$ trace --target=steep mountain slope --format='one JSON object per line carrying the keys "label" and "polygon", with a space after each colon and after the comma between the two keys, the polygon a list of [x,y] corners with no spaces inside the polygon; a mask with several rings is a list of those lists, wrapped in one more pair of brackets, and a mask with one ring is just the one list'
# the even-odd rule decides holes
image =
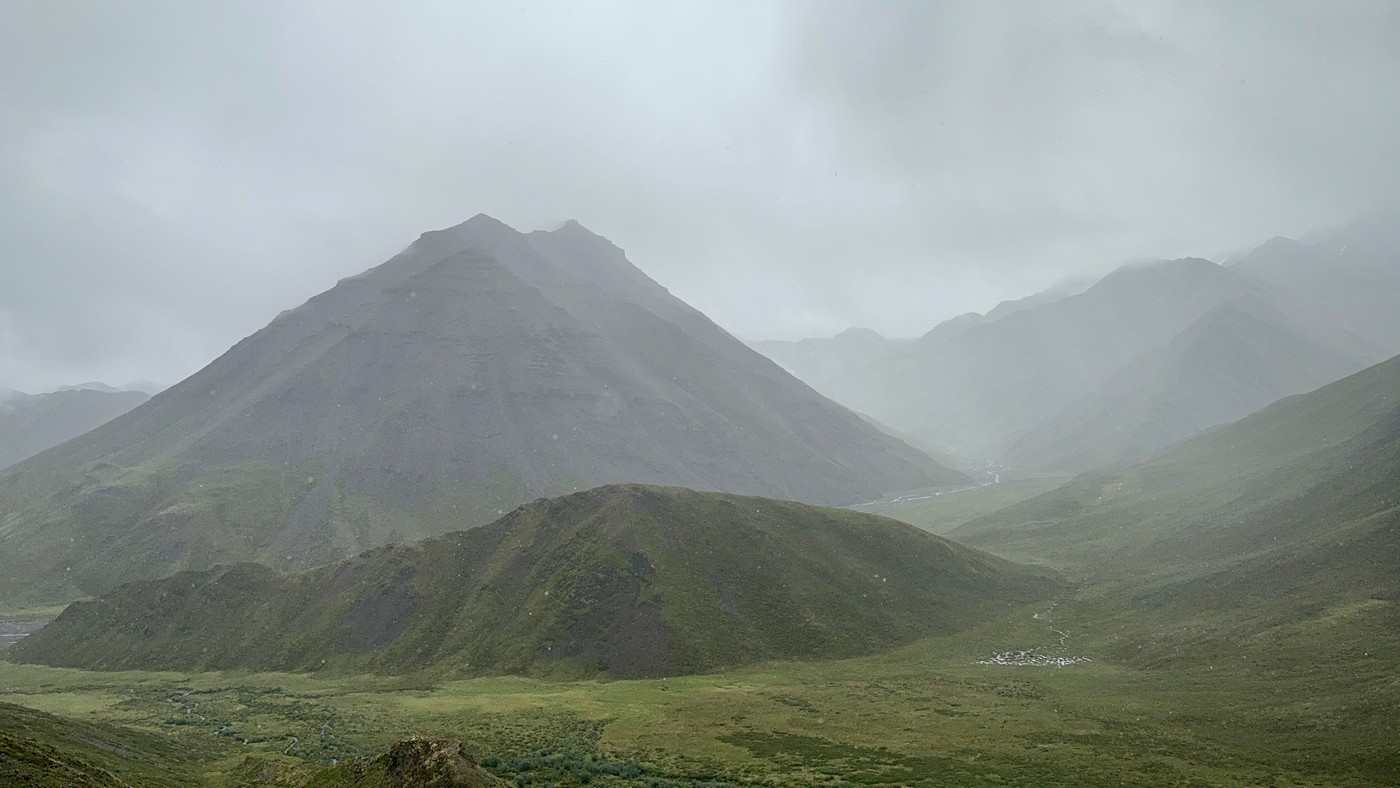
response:
{"label": "steep mountain slope", "polygon": [[0,785],[40,788],[113,788],[117,786],[193,786],[201,784],[201,768],[195,756],[167,736],[120,726],[73,720],[0,701]]}
{"label": "steep mountain slope", "polygon": [[765,659],[839,657],[871,652],[924,635],[966,626],[1013,603],[1041,599],[1061,587],[1047,571],[1008,563],[886,518],[769,499],[623,484],[524,505],[492,525],[374,551],[300,574],[284,575],[255,564],[241,564],[126,585],[92,602],[73,603],[56,621],[14,647],[12,659],[67,666],[379,671],[397,673],[428,669],[457,674],[546,672],[646,676],[703,672]]}
{"label": "steep mountain slope", "polygon": [[0,392],[0,470],[13,465],[44,450],[85,433],[149,400],[148,394],[136,391],[104,390],[82,387],[61,390],[39,395],[29,395],[16,392]]}
{"label": "steep mountain slope", "polygon": [[1400,351],[1400,319],[1396,315],[1396,303],[1400,301],[1400,215],[1377,215],[1354,222],[1340,229],[1318,235],[1304,242],[1283,238],[1274,238],[1231,265],[1232,269],[1307,295],[1320,311],[1338,324],[1393,354]]}
{"label": "steep mountain slope", "polygon": [[379,544],[481,524],[532,497],[621,481],[673,484],[834,504],[873,499],[888,491],[957,481],[964,478],[825,399],[735,339],[633,267],[617,247],[572,222],[553,232],[522,234],[484,215],[449,230],[425,234],[403,253],[283,314],[204,369],[118,420],[0,475],[0,598],[67,599],[100,592],[126,580],[249,558],[288,568],[316,565]]}
{"label": "steep mountain slope", "polygon": [[843,377],[856,373],[859,369],[888,354],[895,348],[907,341],[887,338],[868,328],[850,328],[830,338],[806,338],[794,341],[780,340],[761,340],[748,343],[750,347],[769,358],[816,390],[825,394]]}
{"label": "steep mountain slope", "polygon": [[1110,274],[1083,293],[1019,311],[968,329],[946,340],[919,339],[886,362],[872,366],[860,380],[852,380],[846,390],[835,393],[840,401],[920,440],[956,446],[968,454],[999,457],[1010,444],[1110,378],[1119,369],[1148,350],[1163,345],[1219,304],[1263,291],[1269,287],[1205,260],[1186,259],[1124,267]]}
{"label": "steep mountain slope", "polygon": [[[1072,275],[1045,289],[1017,299],[1006,300],[999,303],[985,314],[985,322],[992,322],[1008,315],[1064,299],[1085,292],[1098,280],[1098,276]],[[1153,260],[1140,262],[1162,262]]]}
{"label": "steep mountain slope", "polygon": [[1033,556],[1067,566],[1099,566],[1114,573],[1149,569],[1160,577],[1207,574],[1246,561],[1340,546],[1337,535],[1355,529],[1379,531],[1394,519],[1400,496],[1394,480],[1400,477],[1400,356],[1307,394],[1287,398],[1239,421],[1185,441],[1142,463],[1077,479],[1056,490],[970,522],[952,532],[955,538],[1011,555]]}
{"label": "steep mountain slope", "polygon": [[1257,297],[1218,305],[1161,348],[1154,348],[1115,372],[1108,380],[1008,448],[1007,462],[1015,467],[1066,474],[1143,458],[1158,450],[1214,426],[1234,421],[1282,397],[1307,392],[1381,361],[1386,355],[1360,339],[1295,310],[1288,313]]}
{"label": "steep mountain slope", "polygon": [[1145,666],[1172,665],[1228,669],[1242,676],[1307,673],[1354,688],[1371,682],[1374,697],[1393,697],[1393,666],[1400,657],[1400,406],[1400,361],[1400,356],[1310,393],[1285,399],[1236,423],[1207,432],[1135,466],[1079,478],[1061,488],[965,524],[952,536],[1009,556],[1048,561],[1069,569],[1081,582],[1077,614],[1098,636],[1104,655]]}

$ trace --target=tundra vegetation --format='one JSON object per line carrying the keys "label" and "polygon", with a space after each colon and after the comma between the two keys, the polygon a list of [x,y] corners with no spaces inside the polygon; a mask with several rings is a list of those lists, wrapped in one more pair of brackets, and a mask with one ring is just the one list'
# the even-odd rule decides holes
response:
{"label": "tundra vegetation", "polygon": [[[10,621],[54,620],[6,649],[0,668],[0,781],[40,785],[386,786],[418,783],[584,785],[1370,785],[1396,782],[1400,647],[1400,357],[1210,429],[1147,409],[1193,436],[1139,460],[1135,442],[1076,446],[1038,477],[961,459],[969,474],[949,469],[795,382],[632,270],[616,248],[575,226],[526,237],[485,218],[423,239],[402,256],[284,316],[206,371],[101,428],[0,473],[0,503],[8,502],[0,595]],[[645,484],[586,485],[557,468],[525,485],[520,474],[478,474],[470,491],[425,471],[404,483],[416,495],[384,499],[386,465],[338,445],[334,423],[292,440],[303,420],[276,409],[367,358],[383,364],[383,332],[414,316],[401,285],[415,277],[482,276],[536,306],[549,336],[563,342],[562,318],[525,283],[563,247],[578,250],[679,332],[664,349],[624,325],[578,339],[587,359],[643,359],[679,373],[675,353],[696,341],[731,383],[640,373],[707,429],[685,429],[685,461],[666,473],[699,474],[727,494]],[[1245,341],[1219,365],[1176,364],[1196,346],[1171,339],[1181,320],[1243,339],[1277,336],[1259,325],[1279,313],[1254,297],[1270,291],[1200,260],[1112,277],[1080,293],[1075,308],[1030,304],[943,338],[982,343],[1051,312],[1138,320],[1104,292],[1202,280],[1246,299],[1224,310],[1209,297],[1159,325],[1167,353],[1128,377],[1151,386],[1219,380]],[[274,366],[303,381],[259,402],[287,423],[267,435],[238,426],[246,413],[201,386],[238,365],[264,364],[259,343],[281,351]],[[598,457],[637,440],[664,453],[673,418],[651,412],[652,438],[627,432],[589,361],[571,398],[545,385],[547,407],[593,414]],[[805,498],[904,488],[857,512],[739,494],[777,462]],[[1099,369],[1129,413],[1158,396]],[[722,442],[752,453],[737,477],[711,460]],[[380,423],[369,399],[329,419]],[[800,409],[777,414],[747,384],[790,398]],[[394,431],[368,431],[365,443],[396,456]],[[439,247],[472,240],[510,262]],[[293,446],[308,467],[258,456]],[[621,300],[583,304],[606,323]],[[785,436],[776,455],[754,434],[765,429]],[[843,463],[828,463],[819,446],[844,445]],[[12,641],[32,625],[16,622],[0,631]]]}

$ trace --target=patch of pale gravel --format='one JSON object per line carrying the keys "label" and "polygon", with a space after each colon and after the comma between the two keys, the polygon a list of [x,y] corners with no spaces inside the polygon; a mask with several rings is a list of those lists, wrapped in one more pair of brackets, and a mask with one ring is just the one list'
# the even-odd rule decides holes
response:
{"label": "patch of pale gravel", "polygon": [[1050,616],[1057,604],[1052,602],[1049,608],[1044,611],[1033,614],[1032,619],[1045,621],[1050,630],[1058,636],[1058,644],[1051,647],[1038,647],[1030,649],[998,652],[991,657],[977,660],[975,664],[1026,667],[1053,667],[1060,668],[1093,661],[1089,657],[1064,655],[1067,645],[1069,634],[1050,625]]}

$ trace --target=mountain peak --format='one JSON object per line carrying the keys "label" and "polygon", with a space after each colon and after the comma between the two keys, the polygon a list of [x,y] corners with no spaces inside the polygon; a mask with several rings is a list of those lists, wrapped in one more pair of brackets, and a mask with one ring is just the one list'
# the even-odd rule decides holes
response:
{"label": "mountain peak", "polygon": [[614,256],[624,253],[610,240],[589,229],[575,219],[568,219],[549,231],[538,230],[527,234],[532,240],[566,244],[573,248],[585,244],[595,244],[605,249],[608,254]]}
{"label": "mountain peak", "polygon": [[834,338],[838,339],[842,338],[851,339],[871,340],[883,342],[887,339],[871,328],[855,326],[846,329],[838,333]]}
{"label": "mountain peak", "polygon": [[1275,236],[1256,248],[1256,251],[1272,249],[1289,249],[1304,245],[1294,239],[1282,236]]}
{"label": "mountain peak", "polygon": [[479,213],[474,216],[465,222],[461,223],[458,227],[483,227],[504,228],[514,230],[513,228],[501,221],[485,213]]}
{"label": "mountain peak", "polygon": [[124,390],[99,381],[89,381],[81,383],[61,386],[53,389],[50,393],[69,391],[79,391],[88,390],[106,393],[118,393]]}
{"label": "mountain peak", "polygon": [[[656,482],[840,504],[871,500],[891,491],[960,482],[966,477],[876,430],[769,363],[643,274],[617,248],[573,224],[557,232],[520,233],[481,214],[458,226],[426,235],[393,259],[341,283],[281,316],[192,377],[110,427],[66,446],[62,466],[81,480],[86,467],[104,463],[113,473],[155,462],[232,479],[249,501],[276,499],[259,512],[232,513],[226,530],[215,513],[182,521],[191,530],[160,558],[160,573],[222,561],[257,559],[282,567],[310,566],[386,541],[485,522],[525,499],[614,481]],[[111,566],[141,564],[94,553],[65,557],[57,574],[22,559],[9,530],[0,553],[0,597],[38,574],[56,580],[52,590],[100,571],[108,588]],[[165,528],[164,502],[149,501],[134,530]],[[67,517],[74,554],[98,540],[81,530],[93,521]],[[221,506],[202,479],[189,489],[201,508]],[[15,511],[14,483],[0,478],[0,510]],[[142,493],[136,475],[102,506]],[[85,492],[78,484],[60,506],[77,505]],[[208,536],[212,549],[183,549]],[[245,541],[231,535],[244,528],[259,535]],[[32,575],[9,571],[28,562]],[[408,525],[363,528],[364,522]]]}
{"label": "mountain peak", "polygon": [[[441,229],[428,231],[421,234],[416,242],[410,246],[408,251],[427,260],[430,264],[474,246],[488,246],[492,243],[521,237],[521,233],[508,225],[484,213],[479,213],[466,221]],[[396,259],[350,279],[356,279],[393,266]]]}
{"label": "mountain peak", "polygon": [[1095,284],[1090,290],[1105,290],[1131,283],[1144,284],[1166,281],[1198,281],[1206,277],[1216,276],[1227,270],[1218,264],[1203,258],[1188,257],[1171,260],[1151,260],[1126,264],[1112,271]]}

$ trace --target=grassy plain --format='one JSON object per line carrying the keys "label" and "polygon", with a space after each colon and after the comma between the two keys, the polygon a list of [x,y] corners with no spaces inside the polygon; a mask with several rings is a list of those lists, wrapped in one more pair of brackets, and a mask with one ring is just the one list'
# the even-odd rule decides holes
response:
{"label": "grassy plain", "polygon": [[[1296,664],[1283,641],[1248,643],[1233,659],[1210,665],[1193,660],[1145,668],[1112,657],[1123,645],[1111,622],[1090,600],[1065,599],[1009,610],[1004,618],[957,636],[934,638],[876,656],[827,662],[770,663],[726,673],[654,680],[554,682],[510,676],[441,683],[407,677],[210,673],[89,672],[0,662],[0,700],[99,725],[114,723],[179,744],[183,759],[168,768],[196,785],[296,784],[314,770],[334,762],[383,752],[395,740],[415,733],[461,739],[486,767],[520,784],[721,785],[1376,785],[1400,780],[1400,760],[1393,748],[1400,690],[1383,654],[1344,675]],[[997,651],[1031,648],[1094,660],[1061,668],[977,664]]]}

